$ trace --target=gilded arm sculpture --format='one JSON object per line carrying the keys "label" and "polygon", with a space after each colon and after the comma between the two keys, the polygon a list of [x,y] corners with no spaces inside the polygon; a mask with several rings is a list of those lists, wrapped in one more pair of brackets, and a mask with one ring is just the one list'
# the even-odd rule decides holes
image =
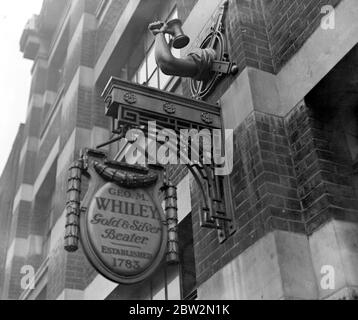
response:
{"label": "gilded arm sculpture", "polygon": [[212,65],[216,57],[216,51],[210,48],[202,49],[198,48],[193,50],[185,58],[178,58],[174,57],[166,40],[165,33],[174,36],[174,29],[165,22],[158,21],[150,24],[149,29],[155,37],[155,56],[157,64],[163,73],[167,75],[171,75],[183,77],[189,77],[198,80],[203,81],[209,78]]}

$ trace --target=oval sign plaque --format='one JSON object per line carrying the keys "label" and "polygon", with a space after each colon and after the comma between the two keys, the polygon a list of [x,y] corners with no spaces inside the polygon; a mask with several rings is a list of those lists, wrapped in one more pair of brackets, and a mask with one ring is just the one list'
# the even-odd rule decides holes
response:
{"label": "oval sign plaque", "polygon": [[81,225],[86,227],[80,229],[85,251],[89,259],[100,273],[111,280],[119,283],[130,284],[142,281],[152,273],[160,263],[166,251],[167,237],[167,229],[163,224],[164,218],[163,211],[157,200],[153,199],[145,189],[125,189],[112,183],[107,183],[95,194],[89,206],[87,214],[82,216]]}

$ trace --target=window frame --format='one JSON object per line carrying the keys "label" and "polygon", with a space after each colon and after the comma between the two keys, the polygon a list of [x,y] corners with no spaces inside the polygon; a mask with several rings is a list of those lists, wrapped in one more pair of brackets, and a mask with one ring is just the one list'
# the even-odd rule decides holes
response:
{"label": "window frame", "polygon": [[[170,76],[166,75],[161,71],[157,65],[153,70],[151,74],[149,68],[149,58],[152,51],[154,55],[154,39],[149,46],[145,50],[144,58],[130,79],[130,81],[138,84],[143,85],[149,86],[157,89],[167,91],[171,91],[172,88],[177,86],[171,86],[171,82],[172,83],[175,76]],[[177,6],[175,5],[169,14],[165,21],[169,21],[173,19],[178,18],[178,14],[179,15]],[[140,78],[140,73],[142,68],[145,63],[146,75],[146,80],[142,81]],[[176,57],[180,57],[180,50],[172,48],[173,55]],[[156,81],[156,86],[149,85],[153,77],[157,77]],[[161,82],[162,77],[166,78],[162,84],[162,80]],[[170,45],[170,39],[166,39],[168,40]]]}

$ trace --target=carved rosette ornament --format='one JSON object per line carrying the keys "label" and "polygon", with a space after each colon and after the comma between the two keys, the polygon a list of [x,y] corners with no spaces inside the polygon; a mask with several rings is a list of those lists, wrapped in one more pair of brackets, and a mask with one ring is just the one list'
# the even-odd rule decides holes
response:
{"label": "carved rosette ornament", "polygon": [[123,98],[124,100],[125,101],[130,104],[135,104],[137,102],[137,98],[135,94],[133,93],[128,92],[126,93],[125,93]]}
{"label": "carved rosette ornament", "polygon": [[212,124],[213,120],[212,116],[208,113],[202,113],[201,116],[202,121],[207,124]]}
{"label": "carved rosette ornament", "polygon": [[166,113],[171,114],[175,114],[176,112],[176,107],[171,103],[167,102],[163,105],[163,109]]}

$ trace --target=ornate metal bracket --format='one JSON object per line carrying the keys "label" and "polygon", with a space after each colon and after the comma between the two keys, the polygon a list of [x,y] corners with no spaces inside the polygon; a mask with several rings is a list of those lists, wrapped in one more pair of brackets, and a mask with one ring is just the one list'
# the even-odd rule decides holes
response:
{"label": "ornate metal bracket", "polygon": [[233,217],[233,209],[231,203],[232,199],[230,197],[231,192],[228,177],[216,176],[214,175],[214,171],[210,167],[199,165],[189,165],[188,167],[198,184],[201,190],[202,198],[200,217],[200,225],[205,228],[216,229],[218,232],[218,238],[220,243],[225,242],[230,236],[236,232],[236,229]]}
{"label": "ornate metal bracket", "polygon": [[[203,129],[221,129],[221,111],[219,106],[173,94],[144,86],[138,85],[118,79],[112,78],[104,91],[103,96],[107,102],[106,107],[106,115],[112,118],[113,128],[113,134],[118,134],[119,136],[97,147],[110,144],[124,137],[127,130],[131,128],[142,128],[144,132],[152,136],[158,133],[148,132],[148,121],[156,121],[157,129],[171,129],[178,132],[182,129],[195,129],[199,131]],[[229,176],[215,176],[214,167],[197,163],[193,163],[190,159],[186,159],[186,164],[199,185],[202,197],[201,223],[202,227],[217,229],[220,242],[224,242],[235,230]],[[126,101],[127,93],[134,97],[130,102]],[[172,145],[173,149],[180,150],[176,145]],[[167,203],[169,209],[173,206]],[[186,157],[181,154],[179,156]]]}

